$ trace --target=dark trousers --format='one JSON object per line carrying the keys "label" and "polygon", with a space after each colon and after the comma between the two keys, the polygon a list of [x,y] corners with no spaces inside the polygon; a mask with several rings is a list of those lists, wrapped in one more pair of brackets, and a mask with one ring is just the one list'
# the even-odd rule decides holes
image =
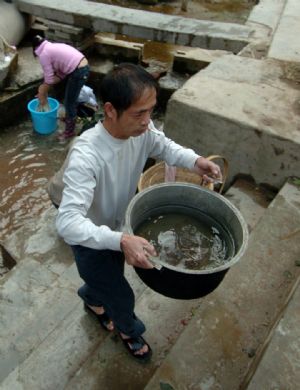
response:
{"label": "dark trousers", "polygon": [[81,89],[86,82],[88,78],[89,74],[89,65],[79,68],[75,69],[72,73],[67,76],[67,82],[65,91],[65,95],[64,102],[66,113],[66,117],[71,119],[75,119],[77,114],[77,107],[78,103],[77,100]]}
{"label": "dark trousers", "polygon": [[71,247],[74,254],[76,263],[80,277],[84,280],[85,284],[78,290],[78,294],[86,304],[93,306],[103,306],[108,316],[112,319],[117,330],[131,337],[136,337],[141,335],[145,331],[145,327],[141,320],[137,318],[134,312],[135,297],[133,291],[124,275],[124,256],[122,252],[107,250],[97,250],[77,245]]}

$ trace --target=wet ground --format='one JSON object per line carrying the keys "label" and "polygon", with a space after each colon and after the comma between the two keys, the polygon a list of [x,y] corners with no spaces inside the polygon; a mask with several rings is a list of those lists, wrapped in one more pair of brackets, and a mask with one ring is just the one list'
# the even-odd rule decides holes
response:
{"label": "wet ground", "polygon": [[46,185],[48,180],[60,166],[64,158],[66,148],[55,140],[55,135],[46,136],[42,136],[33,131],[31,120],[28,120],[17,125],[0,131],[0,175],[1,179],[0,186],[0,241],[4,240],[15,230],[32,218],[36,216],[49,207],[50,203],[46,190]]}
{"label": "wet ground", "polygon": [[[0,131],[0,232],[0,242],[3,241],[13,232],[31,219],[36,217],[48,208],[51,203],[46,190],[47,182],[61,166],[65,157],[68,144],[61,144],[56,140],[57,132],[50,135],[40,135],[33,130],[31,119],[27,119],[18,125]],[[163,117],[163,113],[155,113],[154,120],[157,127],[162,125]],[[59,129],[64,125],[59,121]]]}
{"label": "wet ground", "polygon": [[172,15],[174,15],[197,19],[244,24],[247,19],[252,8],[259,1],[255,0],[187,0],[187,11],[182,10],[182,0],[157,1],[157,4],[152,5],[150,4],[140,4],[148,2],[144,0],[140,2],[131,0],[92,0],[96,2],[136,9],[146,10],[152,12],[157,12]]}

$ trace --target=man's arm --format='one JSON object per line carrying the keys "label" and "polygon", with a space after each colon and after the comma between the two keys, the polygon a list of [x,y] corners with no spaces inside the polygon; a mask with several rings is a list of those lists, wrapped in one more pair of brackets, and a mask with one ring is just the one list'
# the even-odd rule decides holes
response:
{"label": "man's arm", "polygon": [[120,243],[122,232],[114,231],[105,225],[97,226],[87,215],[89,209],[93,201],[96,184],[96,176],[94,168],[97,163],[93,160],[88,151],[81,143],[79,147],[77,141],[70,154],[69,162],[64,174],[63,180],[64,184],[64,190],[56,222],[56,225],[59,235],[63,237],[68,244],[73,245],[80,245],[95,249],[108,249],[120,251]]}
{"label": "man's arm", "polygon": [[152,139],[153,142],[152,147],[151,157],[162,159],[169,165],[188,169],[202,176],[205,182],[213,182],[215,178],[222,179],[221,169],[218,165],[195,153],[192,149],[186,148],[176,143],[154,128],[153,122],[151,122],[149,126]]}

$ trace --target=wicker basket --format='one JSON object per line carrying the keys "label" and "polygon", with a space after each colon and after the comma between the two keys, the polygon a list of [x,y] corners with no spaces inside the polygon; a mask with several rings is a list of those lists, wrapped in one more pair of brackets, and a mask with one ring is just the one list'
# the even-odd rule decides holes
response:
{"label": "wicker basket", "polygon": [[[158,184],[165,182],[165,162],[161,162],[154,165],[148,169],[142,174],[138,183],[138,192],[153,185]],[[195,173],[194,173],[187,169],[183,168],[176,168],[175,181],[188,183],[195,184],[214,190],[214,184],[212,183],[202,185],[202,177]],[[225,182],[228,174],[228,164],[227,160],[223,157],[218,155],[213,155],[206,158],[210,160],[219,159],[223,160],[223,183],[218,190],[219,193],[221,193],[224,187]]]}

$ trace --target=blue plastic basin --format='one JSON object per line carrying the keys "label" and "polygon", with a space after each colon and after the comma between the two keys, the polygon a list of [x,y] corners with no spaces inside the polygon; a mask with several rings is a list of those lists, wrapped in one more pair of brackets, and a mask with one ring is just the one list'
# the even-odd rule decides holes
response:
{"label": "blue plastic basin", "polygon": [[37,133],[42,134],[51,134],[56,130],[57,126],[57,114],[59,106],[59,102],[54,98],[48,97],[48,102],[50,110],[46,112],[42,112],[36,111],[38,107],[39,101],[37,98],[32,100],[28,103],[27,107],[30,113],[33,124],[34,129]]}

